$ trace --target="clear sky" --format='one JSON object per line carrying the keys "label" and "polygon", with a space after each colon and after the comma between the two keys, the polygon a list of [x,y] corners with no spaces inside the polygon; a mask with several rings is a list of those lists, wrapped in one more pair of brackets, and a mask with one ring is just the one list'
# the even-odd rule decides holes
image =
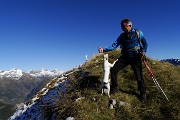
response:
{"label": "clear sky", "polygon": [[143,32],[148,43],[148,47],[147,56],[153,59],[180,58],[180,6],[180,0],[103,0],[0,0],[0,70],[8,70],[14,68],[18,68],[24,70],[35,70],[43,68],[51,70],[53,69],[57,69],[66,71],[85,62],[85,54],[89,58],[98,53],[97,48],[99,47],[106,47],[112,44],[120,34],[122,32],[120,25],[121,19],[128,18],[133,22],[133,28],[138,28]]}

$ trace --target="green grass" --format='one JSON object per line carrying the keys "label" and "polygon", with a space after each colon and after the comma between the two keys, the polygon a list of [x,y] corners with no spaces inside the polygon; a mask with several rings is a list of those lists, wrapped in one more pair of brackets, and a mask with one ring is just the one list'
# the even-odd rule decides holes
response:
{"label": "green grass", "polygon": [[[151,68],[157,80],[169,99],[169,101],[167,101],[161,92],[157,90],[145,66],[143,66],[143,73],[147,90],[147,94],[148,98],[146,102],[140,102],[137,96],[139,93],[137,89],[137,84],[133,73],[130,67],[127,67],[119,72],[118,76],[119,86],[120,91],[112,96],[111,94],[111,98],[104,95],[102,97],[101,91],[102,67],[103,63],[103,53],[95,56],[90,60],[83,64],[80,71],[75,72],[75,73],[69,77],[73,80],[73,84],[69,88],[67,94],[63,95],[61,100],[57,104],[54,110],[56,114],[57,119],[63,119],[67,117],[72,116],[79,120],[131,120],[129,119],[136,120],[176,120],[180,119],[180,74],[180,66],[174,66],[170,64],[165,62],[161,62],[148,58],[147,62]],[[116,105],[115,109],[108,109],[108,103],[110,99],[116,99],[118,103],[120,101],[130,104],[130,106],[124,106]],[[107,53],[109,54],[109,60],[111,63],[119,57],[119,50],[118,50]],[[84,96],[84,99],[80,99],[78,102],[76,99]],[[85,75],[82,78],[82,72]]]}

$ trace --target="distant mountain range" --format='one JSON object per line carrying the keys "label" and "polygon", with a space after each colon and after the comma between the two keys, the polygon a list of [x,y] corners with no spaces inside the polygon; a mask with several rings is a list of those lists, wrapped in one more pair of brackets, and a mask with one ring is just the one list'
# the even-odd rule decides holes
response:
{"label": "distant mountain range", "polygon": [[42,69],[43,70],[33,70],[26,72],[22,70],[14,68],[13,69],[4,71],[5,70],[0,70],[0,120],[4,120],[8,118],[10,115],[10,114],[14,113],[17,105],[24,102],[25,101],[32,97],[40,89],[54,78],[61,75],[63,72],[56,69],[51,71]]}
{"label": "distant mountain range", "polygon": [[13,79],[18,80],[24,75],[22,74],[27,74],[34,77],[38,78],[49,77],[54,77],[58,76],[58,75],[63,73],[63,71],[60,71],[56,69],[52,71],[41,69],[43,70],[34,70],[27,72],[23,72],[23,71],[19,69],[13,68],[13,69],[5,71],[4,70],[0,70],[0,78],[9,78]]}
{"label": "distant mountain range", "polygon": [[55,70],[51,71],[42,69],[43,70],[34,70],[27,72],[23,72],[22,70],[14,68],[15,69],[8,70],[6,71],[0,70],[0,101],[4,102],[8,104],[15,104],[20,103],[24,101],[28,94],[40,84],[43,84],[55,77],[62,74],[63,72],[64,71]]}
{"label": "distant mountain range", "polygon": [[[0,120],[8,117],[11,112],[14,112],[15,108],[16,105],[22,103],[26,100],[30,98],[45,85],[54,78],[61,75],[63,72],[56,69],[51,71],[42,69],[43,70],[32,70],[28,72],[23,71],[19,69],[13,68],[14,69],[3,71],[5,70],[0,70]],[[8,111],[9,114],[6,113],[7,109],[8,109],[9,113]],[[3,114],[4,118],[2,116]]]}
{"label": "distant mountain range", "polygon": [[180,65],[180,59],[175,59],[171,58],[173,59],[164,59],[160,61],[163,62],[168,62],[174,65]]}

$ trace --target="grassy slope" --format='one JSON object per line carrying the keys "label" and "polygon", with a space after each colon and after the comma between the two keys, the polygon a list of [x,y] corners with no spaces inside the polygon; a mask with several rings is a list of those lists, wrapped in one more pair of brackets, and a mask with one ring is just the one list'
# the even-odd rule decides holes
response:
{"label": "grassy slope", "polygon": [[[70,88],[67,94],[63,96],[61,101],[57,105],[55,111],[57,115],[57,119],[62,119],[68,116],[72,116],[77,119],[88,120],[116,120],[114,119],[121,120],[119,119],[127,120],[131,119],[135,120],[158,119],[162,119],[162,120],[166,119],[175,120],[180,119],[180,104],[179,100],[180,96],[180,74],[179,76],[180,71],[180,67],[176,67],[168,63],[156,61],[148,58],[147,62],[152,69],[155,76],[157,80],[168,97],[170,101],[167,101],[160,91],[158,91],[150,77],[145,67],[143,65],[143,73],[147,89],[147,93],[148,99],[145,103],[140,102],[138,98],[139,93],[137,89],[137,84],[135,80],[134,75],[130,67],[127,67],[119,72],[118,76],[119,84],[120,91],[114,95],[110,98],[105,95],[101,96],[101,90],[100,86],[101,84],[102,74],[103,54],[98,54],[100,55],[95,56],[89,61],[84,64],[81,69],[81,72],[76,72],[70,77],[74,80],[74,84]],[[116,105],[115,109],[110,110],[108,107],[108,103],[110,99],[115,99],[118,101],[122,101],[127,103],[131,106],[122,106]],[[109,57],[111,63],[119,57],[119,50],[113,51],[108,53]],[[81,97],[85,97],[77,101],[76,103],[76,99]],[[83,73],[85,77],[82,77],[82,73]]]}
{"label": "grassy slope", "polygon": [[8,116],[11,116],[15,111],[14,105],[7,104],[2,102],[0,102],[0,120],[6,120],[10,117]]}

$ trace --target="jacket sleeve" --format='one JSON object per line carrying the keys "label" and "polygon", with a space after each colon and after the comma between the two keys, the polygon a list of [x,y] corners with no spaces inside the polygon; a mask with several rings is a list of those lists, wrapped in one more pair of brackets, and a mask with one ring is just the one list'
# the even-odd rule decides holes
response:
{"label": "jacket sleeve", "polygon": [[102,51],[106,52],[111,51],[117,48],[120,44],[120,37],[118,37],[116,41],[110,46],[102,49],[104,50]]}
{"label": "jacket sleeve", "polygon": [[147,52],[147,49],[148,45],[144,36],[141,30],[140,32],[141,43],[142,45],[141,44],[142,48],[142,52]]}

